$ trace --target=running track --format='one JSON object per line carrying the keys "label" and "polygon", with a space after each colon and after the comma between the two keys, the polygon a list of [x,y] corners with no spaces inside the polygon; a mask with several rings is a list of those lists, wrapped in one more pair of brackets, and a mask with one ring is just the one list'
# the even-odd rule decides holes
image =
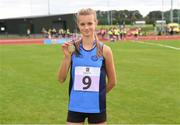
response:
{"label": "running track", "polygon": [[[25,38],[25,39],[20,38],[22,39],[0,39],[0,45],[16,45],[20,44],[21,45],[26,44],[24,45],[33,44],[44,44],[44,39],[40,38],[42,39]],[[136,39],[133,37],[128,37],[124,40],[144,40],[142,41],[151,40],[180,40],[180,35],[177,35],[173,36],[139,36],[138,39]],[[100,41],[105,41],[105,42],[109,40],[101,40],[100,38]]]}

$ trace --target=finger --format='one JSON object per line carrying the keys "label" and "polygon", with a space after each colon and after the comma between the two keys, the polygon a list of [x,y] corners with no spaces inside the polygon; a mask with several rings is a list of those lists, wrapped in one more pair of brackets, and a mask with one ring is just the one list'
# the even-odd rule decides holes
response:
{"label": "finger", "polygon": [[69,44],[65,43],[60,46],[64,47],[67,47],[68,45]]}
{"label": "finger", "polygon": [[73,45],[71,44],[73,43],[69,42],[64,43],[68,46]]}

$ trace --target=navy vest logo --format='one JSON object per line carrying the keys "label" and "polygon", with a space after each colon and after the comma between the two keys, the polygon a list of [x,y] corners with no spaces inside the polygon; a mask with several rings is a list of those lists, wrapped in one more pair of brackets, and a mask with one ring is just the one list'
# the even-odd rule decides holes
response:
{"label": "navy vest logo", "polygon": [[93,55],[95,56],[91,56],[91,60],[93,61],[97,61],[98,59],[97,55]]}

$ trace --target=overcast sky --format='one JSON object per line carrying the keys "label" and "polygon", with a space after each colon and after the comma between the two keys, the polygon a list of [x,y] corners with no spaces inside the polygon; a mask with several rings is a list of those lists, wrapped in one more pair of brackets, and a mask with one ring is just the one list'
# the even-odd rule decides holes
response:
{"label": "overcast sky", "polygon": [[[78,11],[80,9],[89,7],[98,10],[106,10],[110,9],[121,10],[127,9],[128,10],[139,10],[140,12],[143,16],[147,15],[149,11],[156,10],[169,10],[171,7],[171,0],[0,0],[0,19],[6,18],[21,17],[27,16],[48,15],[49,12],[51,15],[56,14],[74,13]],[[173,0],[173,8],[178,9],[180,9],[180,0]],[[162,1],[164,1],[164,4],[162,4]]]}

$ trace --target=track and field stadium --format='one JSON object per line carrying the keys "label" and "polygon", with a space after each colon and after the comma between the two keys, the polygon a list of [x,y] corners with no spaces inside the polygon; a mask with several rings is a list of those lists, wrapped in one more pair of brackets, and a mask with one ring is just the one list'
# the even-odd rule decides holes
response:
{"label": "track and field stadium", "polygon": [[[107,96],[108,125],[109,124],[176,124],[180,123],[180,53],[180,37],[178,36],[167,37],[154,37],[140,38],[137,40],[131,40],[112,42],[103,42],[112,48],[114,56],[115,64],[117,75],[117,84],[113,90]],[[0,112],[0,124],[65,124],[67,111],[68,97],[68,80],[62,85],[57,82],[57,72],[63,56],[60,44],[43,44],[45,43],[44,39],[14,39],[2,40],[1,38],[0,43]]]}

